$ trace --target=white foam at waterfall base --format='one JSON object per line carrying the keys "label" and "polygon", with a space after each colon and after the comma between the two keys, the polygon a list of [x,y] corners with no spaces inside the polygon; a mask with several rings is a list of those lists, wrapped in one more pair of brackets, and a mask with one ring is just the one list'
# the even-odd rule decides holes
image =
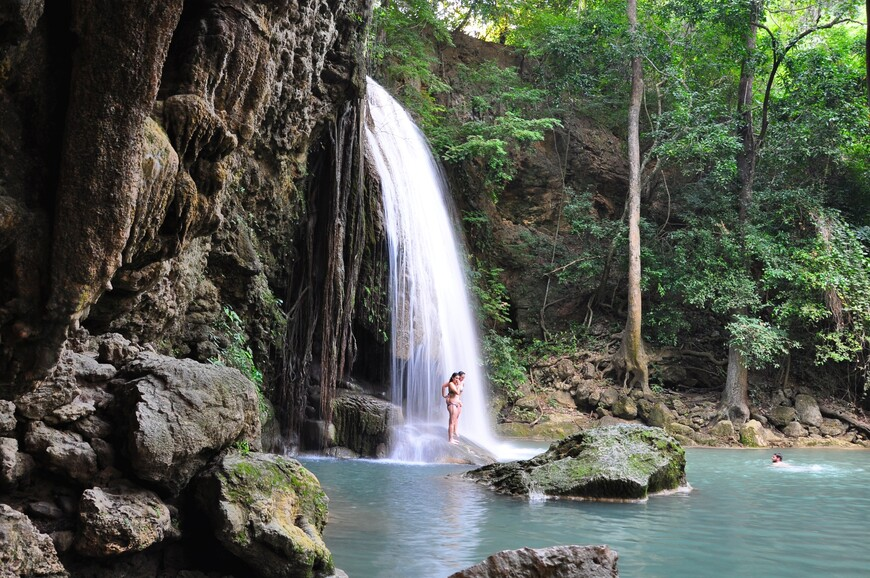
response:
{"label": "white foam at waterfall base", "polygon": [[368,121],[366,128],[367,154],[375,166],[381,181],[389,254],[392,339],[391,395],[393,403],[403,406],[406,426],[397,429],[393,437],[393,458],[402,456],[411,461],[432,461],[438,458],[438,446],[431,434],[432,426],[441,427],[442,441],[446,443],[447,409],[440,390],[453,371],[466,371],[462,411],[458,427],[459,435],[496,454],[500,446],[493,436],[487,413],[487,384],[482,365],[477,328],[466,285],[466,270],[461,256],[465,253],[457,234],[445,181],[424,136],[404,109],[377,82],[368,79]]}

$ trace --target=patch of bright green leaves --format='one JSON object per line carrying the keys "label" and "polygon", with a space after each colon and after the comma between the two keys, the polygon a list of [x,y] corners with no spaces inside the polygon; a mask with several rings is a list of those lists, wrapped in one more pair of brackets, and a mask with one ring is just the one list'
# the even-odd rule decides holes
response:
{"label": "patch of bright green leaves", "polygon": [[256,386],[258,397],[261,422],[265,422],[272,418],[272,411],[262,391],[263,379],[262,373],[255,364],[252,351],[248,343],[248,337],[243,328],[243,322],[237,313],[230,306],[226,305],[222,308],[223,316],[215,326],[219,334],[212,337],[218,348],[218,357],[209,360],[213,363],[223,365],[237,369]]}
{"label": "patch of bright green leaves", "polygon": [[506,398],[507,403],[513,403],[522,396],[520,389],[527,381],[527,371],[523,362],[519,343],[510,336],[501,335],[490,329],[484,336],[483,343],[483,355],[488,378],[495,392],[502,395]]}
{"label": "patch of bright green leaves", "polygon": [[545,93],[522,82],[514,68],[501,68],[496,62],[487,62],[475,68],[459,65],[456,90],[471,97],[458,103],[453,112],[460,120],[469,119],[459,124],[452,123],[448,118],[443,131],[438,131],[432,142],[445,161],[453,163],[474,162],[482,164],[484,168],[484,186],[494,201],[505,184],[512,180],[516,172],[516,166],[511,154],[518,152],[521,145],[542,140],[546,131],[562,124],[555,118],[529,118],[535,115],[535,109],[544,99]]}
{"label": "patch of bright green leaves", "polygon": [[501,279],[502,269],[497,267],[487,267],[479,258],[472,258],[474,265],[470,273],[471,288],[477,300],[480,319],[484,324],[492,326],[508,324],[510,320],[510,303],[507,289]]}

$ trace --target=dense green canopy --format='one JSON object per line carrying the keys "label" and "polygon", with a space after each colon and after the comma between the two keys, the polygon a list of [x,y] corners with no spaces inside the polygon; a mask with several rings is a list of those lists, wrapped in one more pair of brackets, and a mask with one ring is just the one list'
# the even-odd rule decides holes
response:
{"label": "dense green canopy", "polygon": [[[850,395],[864,397],[870,299],[870,116],[868,112],[865,6],[857,1],[727,0],[639,0],[637,36],[629,37],[625,3],[596,0],[545,3],[526,0],[438,1],[398,0],[376,6],[371,55],[373,70],[401,93],[447,165],[483,167],[485,190],[493,200],[516,173],[516,150],[573,116],[587,116],[625,140],[632,54],[641,54],[645,85],[641,130],[644,200],[642,230],[645,340],[656,346],[677,345],[689,335],[717,328],[750,369],[778,367],[795,356],[842,372]],[[626,239],[623,222],[602,220],[591,208],[593,191],[566,190],[569,232],[583,242],[582,254],[560,255],[553,267],[561,282],[588,291],[600,285],[614,248],[619,263],[625,263]],[[501,330],[489,337],[493,381],[511,384],[521,360],[506,347],[507,297],[496,268],[486,263],[487,247],[474,247],[477,288],[488,326]],[[493,63],[461,70],[451,85],[439,72],[436,56],[457,30],[515,48],[523,59],[522,71]],[[466,107],[444,108],[438,95],[461,91]],[[482,226],[483,214],[465,214],[467,227]],[[747,100],[739,99],[741,86],[752,87]],[[619,274],[604,282],[618,285]]]}

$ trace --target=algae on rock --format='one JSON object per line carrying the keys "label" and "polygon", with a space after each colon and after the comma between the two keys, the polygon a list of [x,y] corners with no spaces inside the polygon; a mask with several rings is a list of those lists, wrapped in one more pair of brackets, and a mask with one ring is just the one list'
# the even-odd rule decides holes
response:
{"label": "algae on rock", "polygon": [[514,495],[527,495],[534,492],[554,497],[607,500],[631,500],[644,499],[651,493],[676,489],[685,484],[685,452],[678,442],[661,429],[633,424],[622,424],[585,430],[552,445],[546,452],[528,460],[485,466],[467,473],[467,477],[489,486],[498,492]]}

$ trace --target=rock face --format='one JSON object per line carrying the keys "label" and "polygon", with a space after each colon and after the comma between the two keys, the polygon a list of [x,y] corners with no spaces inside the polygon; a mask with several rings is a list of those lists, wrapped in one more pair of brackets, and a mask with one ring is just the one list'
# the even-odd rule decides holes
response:
{"label": "rock face", "polygon": [[552,445],[548,451],[529,460],[489,465],[466,473],[467,477],[492,488],[499,493],[522,495],[538,492],[554,497],[600,500],[634,500],[647,498],[648,494],[677,488],[685,484],[685,453],[682,447],[661,429],[637,425],[616,425],[589,429]]}
{"label": "rock face", "polygon": [[[69,4],[29,0],[0,8],[0,213],[0,287],[0,398],[9,400],[36,389],[58,363],[65,339],[80,326],[97,335],[113,330],[140,343],[157,343],[162,352],[207,362],[233,337],[214,330],[227,307],[236,312],[257,364],[265,371],[294,355],[288,375],[308,386],[309,364],[317,364],[321,351],[351,357],[349,332],[355,311],[335,304],[353,303],[365,232],[372,247],[383,237],[372,231],[377,212],[370,199],[378,193],[362,183],[359,103],[364,90],[363,46],[372,6],[366,2],[223,0],[196,2],[150,0],[109,6],[90,0]],[[299,326],[288,332],[284,303],[297,303],[306,314],[291,321]],[[273,348],[284,333],[305,336],[309,343]],[[325,255],[338,256],[332,274],[315,273]],[[326,359],[328,389],[341,373],[335,359]],[[325,285],[336,291],[333,301],[322,300]],[[381,273],[369,273],[368,287],[377,286]],[[69,419],[82,407],[70,407],[59,418]]]}
{"label": "rock face", "polygon": [[[174,575],[214,568],[212,560],[238,559],[249,563],[244,572],[227,571],[238,576],[326,576],[333,571],[331,557],[320,537],[326,514],[326,499],[316,479],[295,461],[257,452],[233,461],[224,455],[232,447],[249,452],[260,447],[260,423],[257,387],[234,368],[163,356],[113,335],[93,339],[81,332],[61,358],[76,361],[3,409],[17,421],[9,436],[0,438],[0,518],[0,576],[39,576],[84,575],[105,578],[122,575],[143,576]],[[198,493],[212,500],[194,504],[191,496]],[[230,528],[227,534],[212,535],[217,526]],[[208,494],[211,481],[220,487]],[[190,481],[206,471],[195,485]]]}
{"label": "rock face", "polygon": [[[0,574],[45,575],[122,576],[194,575],[229,551],[250,563],[243,576],[320,575],[333,565],[319,534],[326,513],[305,516],[287,492],[264,497],[277,507],[267,524],[265,512],[249,512],[251,551],[212,540],[205,556],[194,514],[188,483],[230,447],[260,449],[259,392],[239,371],[211,364],[233,348],[261,371],[282,414],[305,411],[307,386],[333,387],[355,355],[351,347],[358,277],[368,288],[382,286],[383,268],[361,266],[364,254],[379,243],[377,189],[363,183],[360,103],[365,84],[364,45],[372,7],[368,1],[152,0],[129,3],[18,1],[0,3],[0,282],[0,501],[32,515],[0,538]],[[383,331],[382,311],[369,323]],[[371,298],[366,311],[386,308]],[[294,469],[292,481],[308,479]]]}
{"label": "rock face", "polygon": [[268,454],[252,453],[245,455],[233,452],[226,455],[201,476],[196,486],[196,501],[202,507],[219,542],[261,576],[280,578],[287,576],[314,577],[330,575],[334,570],[331,556],[320,535],[326,521],[328,500],[316,478],[295,460]]}
{"label": "rock face", "polygon": [[4,504],[0,504],[0,576],[7,577],[21,576],[34,577],[64,577],[69,575],[61,564],[50,537],[38,531],[28,517]]}
{"label": "rock face", "polygon": [[12,438],[0,438],[0,489],[8,490],[14,488],[19,484],[26,481],[34,467],[34,463],[33,459],[29,454],[18,451],[18,443],[16,439]]}
{"label": "rock face", "polygon": [[496,553],[479,564],[453,574],[448,578],[618,578],[617,562],[618,554],[606,546],[556,546],[548,548],[536,549],[526,548]]}
{"label": "rock face", "polygon": [[400,410],[393,404],[368,395],[353,393],[347,393],[337,397],[333,404],[333,422],[335,426],[335,444],[352,450],[362,456],[373,457],[384,453],[384,449],[389,443],[390,426],[396,422]]}
{"label": "rock face", "polygon": [[133,469],[141,479],[153,482],[175,494],[179,493],[212,456],[235,441],[242,441],[259,450],[259,411],[256,388],[238,370],[221,366],[200,364],[191,360],[180,360],[147,353],[129,363],[124,371],[127,381],[119,390],[124,400],[122,410],[128,425],[127,444]]}
{"label": "rock face", "polygon": [[169,509],[155,493],[143,489],[118,487],[114,488],[100,488],[96,487],[85,491],[82,495],[79,508],[80,524],[80,535],[76,545],[77,550],[87,556],[102,557],[140,551],[163,540],[170,530],[171,521]]}

